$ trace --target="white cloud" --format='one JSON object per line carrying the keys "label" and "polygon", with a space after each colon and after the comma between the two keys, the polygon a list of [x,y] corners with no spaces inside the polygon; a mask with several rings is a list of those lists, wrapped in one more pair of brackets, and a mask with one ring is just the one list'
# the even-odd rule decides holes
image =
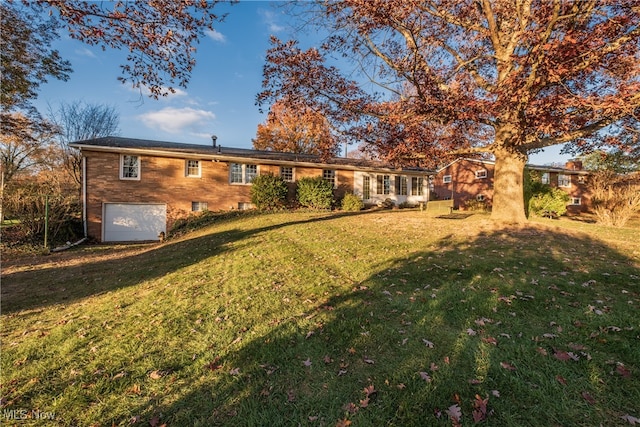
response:
{"label": "white cloud", "polygon": [[85,47],[81,47],[83,48],[78,48],[74,51],[76,55],[81,56],[92,58],[96,58],[96,55],[89,49]]}
{"label": "white cloud", "polygon": [[269,31],[273,33],[278,33],[284,31],[285,27],[277,23],[277,15],[271,11],[262,9],[260,9],[259,12],[261,14],[263,21],[268,27]]}
{"label": "white cloud", "polygon": [[214,29],[213,30],[209,30],[205,31],[205,33],[208,37],[217,42],[223,43],[226,42],[226,36],[219,32]]}
{"label": "white cloud", "polygon": [[174,134],[188,132],[191,134],[206,131],[204,130],[213,128],[211,122],[216,118],[215,114],[209,111],[190,108],[177,108],[167,107],[160,110],[146,113],[137,117],[148,127],[159,129],[166,132]]}

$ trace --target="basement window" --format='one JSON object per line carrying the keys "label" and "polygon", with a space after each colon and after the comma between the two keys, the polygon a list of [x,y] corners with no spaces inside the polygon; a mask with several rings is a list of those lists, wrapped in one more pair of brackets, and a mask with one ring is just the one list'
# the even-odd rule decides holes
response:
{"label": "basement window", "polygon": [[206,202],[194,202],[196,201],[192,202],[192,212],[198,212],[207,211],[208,209],[208,203]]}
{"label": "basement window", "polygon": [[481,170],[479,170],[475,171],[475,175],[476,179],[482,179],[487,178],[487,170],[483,169]]}

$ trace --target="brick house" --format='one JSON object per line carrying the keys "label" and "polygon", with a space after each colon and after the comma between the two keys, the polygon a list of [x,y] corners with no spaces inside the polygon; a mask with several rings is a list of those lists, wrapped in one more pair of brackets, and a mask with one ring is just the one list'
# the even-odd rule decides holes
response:
{"label": "brick house", "polygon": [[[455,160],[438,170],[431,185],[431,199],[452,200],[455,209],[465,209],[465,205],[470,201],[479,201],[484,202],[490,207],[492,202],[493,194],[493,184],[495,169],[495,162],[487,160],[465,158]],[[538,175],[542,182],[561,189],[567,192],[571,198],[567,209],[569,214],[576,214],[590,210],[590,192],[587,186],[588,171],[582,170],[581,161],[571,160],[563,167],[557,167],[530,165],[525,166],[531,173]]]}
{"label": "brick house", "polygon": [[320,176],[334,183],[335,196],[338,200],[347,192],[352,192],[362,198],[367,205],[390,199],[396,204],[416,204],[428,201],[428,176],[434,173],[424,169],[399,169],[379,162],[345,158],[333,158],[326,160],[310,155],[221,147],[214,138],[212,146],[112,137],[106,137],[70,144],[81,151],[83,162],[83,215],[86,235],[98,241],[137,241],[158,240],[160,233],[170,230],[175,221],[197,211],[205,210],[218,211],[249,208],[251,179],[256,175],[270,173],[281,176],[290,183],[291,194],[295,194],[295,182],[301,178]]}

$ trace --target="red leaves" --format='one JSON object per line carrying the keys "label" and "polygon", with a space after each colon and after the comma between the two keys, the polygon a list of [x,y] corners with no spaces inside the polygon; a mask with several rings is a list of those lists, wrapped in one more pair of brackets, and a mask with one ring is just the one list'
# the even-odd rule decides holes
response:
{"label": "red leaves", "polygon": [[487,405],[489,398],[482,399],[479,395],[475,394],[475,399],[473,403],[473,407],[472,416],[475,423],[481,422],[486,419],[487,415]]}
{"label": "red leaves", "polygon": [[505,369],[511,371],[515,371],[516,369],[516,367],[515,367],[509,363],[505,362],[500,362],[500,366]]}

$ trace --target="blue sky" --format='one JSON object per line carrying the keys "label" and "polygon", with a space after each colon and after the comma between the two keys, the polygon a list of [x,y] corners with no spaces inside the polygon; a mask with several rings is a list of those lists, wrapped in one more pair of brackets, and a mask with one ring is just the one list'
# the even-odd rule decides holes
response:
{"label": "blue sky", "polygon": [[[176,94],[157,100],[141,95],[139,91],[121,83],[116,78],[122,74],[119,65],[124,63],[126,53],[115,50],[102,51],[99,47],[91,46],[70,39],[64,32],[55,45],[63,57],[72,63],[73,72],[67,82],[52,80],[42,86],[36,105],[42,114],[48,114],[49,105],[54,111],[60,104],[81,101],[92,104],[104,104],[114,107],[120,115],[120,136],[126,137],[201,144],[211,144],[211,135],[216,134],[220,145],[241,148],[251,148],[257,125],[265,120],[265,115],[260,113],[255,105],[255,96],[261,89],[262,69],[271,34],[283,39],[290,38],[292,20],[275,1],[242,1],[232,6],[220,5],[219,12],[230,12],[225,21],[217,25],[216,30],[207,34],[197,47],[197,63],[187,88],[178,90]],[[559,147],[554,147],[541,154],[531,155],[530,162],[536,164],[565,161],[570,156],[559,156]]]}

